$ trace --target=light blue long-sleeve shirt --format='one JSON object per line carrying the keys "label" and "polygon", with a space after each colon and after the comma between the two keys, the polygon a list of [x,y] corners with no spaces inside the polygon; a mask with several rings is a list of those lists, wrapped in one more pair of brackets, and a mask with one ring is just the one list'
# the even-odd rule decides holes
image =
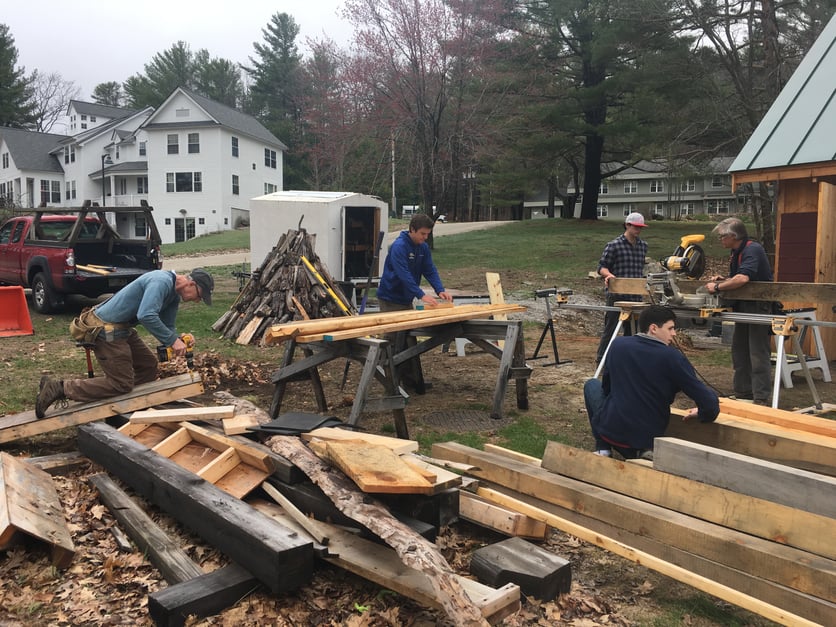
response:
{"label": "light blue long-sleeve shirt", "polygon": [[141,324],[149,333],[166,346],[172,346],[179,336],[176,330],[176,317],[181,298],[175,289],[176,273],[166,270],[155,270],[146,273],[123,288],[106,301],[94,307],[96,315],[105,322],[136,325]]}

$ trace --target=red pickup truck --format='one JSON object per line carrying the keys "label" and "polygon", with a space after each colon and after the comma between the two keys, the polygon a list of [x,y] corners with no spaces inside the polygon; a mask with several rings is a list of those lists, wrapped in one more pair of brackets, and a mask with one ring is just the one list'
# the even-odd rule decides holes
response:
{"label": "red pickup truck", "polygon": [[[152,208],[144,203],[141,207],[109,207],[105,209],[93,206],[77,208],[41,208],[30,210],[30,214],[11,217],[0,226],[0,284],[28,287],[32,289],[32,305],[39,313],[49,313],[62,308],[65,296],[75,294],[94,298],[103,294],[115,292],[148,271],[161,268],[161,239],[152,215]],[[132,232],[141,232],[143,236],[134,240],[122,237],[106,218],[106,213],[114,215],[116,224],[131,225]]]}

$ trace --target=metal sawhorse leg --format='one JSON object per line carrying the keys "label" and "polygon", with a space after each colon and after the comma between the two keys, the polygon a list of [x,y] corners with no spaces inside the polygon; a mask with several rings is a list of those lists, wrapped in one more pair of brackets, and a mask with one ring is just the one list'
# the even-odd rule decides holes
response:
{"label": "metal sawhorse leg", "polygon": [[572,360],[560,361],[558,351],[554,326],[554,321],[549,298],[555,295],[557,303],[567,302],[568,296],[572,294],[571,290],[552,288],[535,291],[535,299],[542,296],[545,300],[546,312],[546,322],[533,354],[529,359],[534,360],[545,358],[545,355],[539,357],[539,352],[547,333],[549,333],[555,362],[544,364],[544,366],[561,365],[572,363]]}

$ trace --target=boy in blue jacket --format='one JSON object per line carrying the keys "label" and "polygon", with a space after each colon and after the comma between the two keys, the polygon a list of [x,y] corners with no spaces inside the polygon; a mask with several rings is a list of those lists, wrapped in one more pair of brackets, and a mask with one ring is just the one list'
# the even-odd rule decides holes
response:
{"label": "boy in blue jacket", "polygon": [[719,413],[718,395],[697,378],[694,368],[680,351],[670,345],[676,334],[675,326],[676,316],[672,309],[658,305],[651,305],[642,311],[638,320],[639,334],[632,336],[615,338],[603,370],[602,380],[589,379],[584,386],[584,398],[598,454],[609,456],[613,448],[626,459],[639,458],[652,459],[653,439],[664,435],[670,419],[670,407],[677,393],[683,392],[697,403],[697,408],[688,413],[682,420],[698,418],[700,422],[713,422]]}

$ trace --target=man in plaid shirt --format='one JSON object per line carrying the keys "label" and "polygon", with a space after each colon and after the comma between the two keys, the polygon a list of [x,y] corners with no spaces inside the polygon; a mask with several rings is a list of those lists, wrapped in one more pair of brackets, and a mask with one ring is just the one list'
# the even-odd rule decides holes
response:
{"label": "man in plaid shirt", "polygon": [[[614,277],[627,278],[644,278],[645,259],[648,251],[647,243],[640,238],[641,230],[647,226],[641,213],[633,212],[628,215],[624,223],[625,233],[607,243],[599,261],[597,272],[604,280],[607,306],[613,306],[616,301],[625,301],[642,302],[642,296],[614,294],[608,290],[609,280]],[[620,311],[609,311],[605,313],[604,328],[597,352],[596,363],[600,363],[617,325]],[[631,335],[630,325],[623,325],[624,335]]]}

